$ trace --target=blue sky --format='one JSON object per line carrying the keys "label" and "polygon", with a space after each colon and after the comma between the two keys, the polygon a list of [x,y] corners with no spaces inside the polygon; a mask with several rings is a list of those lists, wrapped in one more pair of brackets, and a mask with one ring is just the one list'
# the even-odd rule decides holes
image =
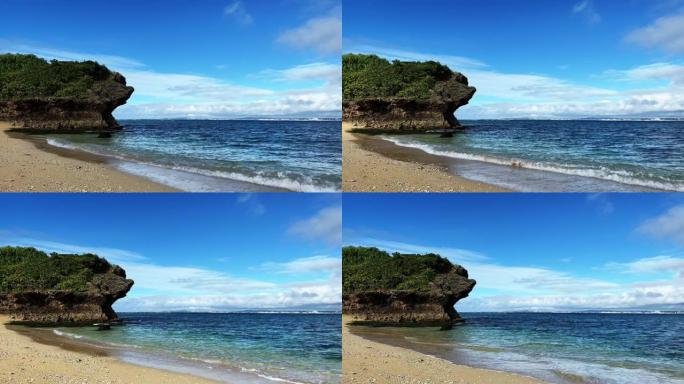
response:
{"label": "blue sky", "polygon": [[122,266],[136,283],[128,296],[116,303],[115,309],[121,311],[189,310],[222,311],[269,308],[282,309],[338,309],[341,301],[340,259],[341,223],[340,194],[275,194],[93,194],[1,194],[0,201],[3,223],[0,227],[0,245],[32,246],[50,252],[80,253],[92,252]]}
{"label": "blue sky", "polygon": [[682,115],[684,107],[684,0],[559,0],[555,1],[539,0],[513,1],[507,0],[428,0],[419,2],[408,0],[382,1],[344,0],[343,52],[374,53],[391,59],[414,60],[438,60],[467,75],[478,91],[471,104],[458,111],[460,118],[513,118],[520,117],[553,118],[624,115]]}
{"label": "blue sky", "polygon": [[684,303],[684,197],[674,194],[503,194],[497,195],[467,194],[345,194],[343,198],[344,210],[344,245],[375,246],[384,250],[414,253],[436,252],[465,267],[478,282],[470,297],[457,304],[457,309],[468,311],[622,309],[650,306],[658,308]]}
{"label": "blue sky", "polygon": [[69,60],[94,59],[124,74],[136,91],[128,104],[117,110],[115,116],[122,118],[149,117],[223,117],[264,116],[290,114],[309,116],[339,114],[341,107],[340,73],[341,13],[340,0],[191,0],[151,1],[121,0],[115,2],[76,0],[3,0],[0,4],[0,52],[32,53],[42,57]]}

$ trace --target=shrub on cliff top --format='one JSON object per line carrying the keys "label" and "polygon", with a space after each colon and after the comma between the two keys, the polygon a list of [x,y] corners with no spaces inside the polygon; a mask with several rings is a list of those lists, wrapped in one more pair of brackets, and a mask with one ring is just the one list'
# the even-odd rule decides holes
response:
{"label": "shrub on cliff top", "polygon": [[382,290],[403,290],[426,291],[430,288],[429,284],[439,274],[447,273],[452,267],[451,261],[436,254],[403,254],[397,253],[389,254],[376,248],[356,247],[343,247],[343,290],[345,294],[363,291]]}
{"label": "shrub on cliff top", "polygon": [[27,291],[65,290],[78,292],[87,291],[87,283],[92,280],[94,275],[107,272],[113,266],[104,259],[92,254],[77,255],[73,254],[61,254],[53,253],[49,255],[34,248],[14,247],[1,247],[0,252],[0,293],[13,293]]}
{"label": "shrub on cliff top", "polygon": [[0,100],[14,100],[28,98],[44,98],[48,97],[69,98],[85,98],[96,83],[107,80],[112,73],[104,66],[93,61],[75,62],[69,62],[53,60],[49,62],[33,55],[9,54],[1,54],[0,59]]}
{"label": "shrub on cliff top", "polygon": [[352,54],[345,54],[343,58],[343,101],[352,101],[370,98],[406,98],[426,101],[431,97],[431,91],[437,82],[448,80],[452,75],[452,71],[446,66],[434,61],[422,62],[405,62],[396,60],[392,62],[374,55]]}

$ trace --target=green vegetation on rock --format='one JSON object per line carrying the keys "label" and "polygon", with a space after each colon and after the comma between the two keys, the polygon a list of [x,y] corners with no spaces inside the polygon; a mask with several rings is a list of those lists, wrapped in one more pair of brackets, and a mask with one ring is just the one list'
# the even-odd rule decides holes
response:
{"label": "green vegetation on rock", "polygon": [[92,254],[77,255],[73,254],[61,254],[53,253],[49,255],[34,248],[14,247],[1,247],[0,252],[0,293],[14,293],[28,291],[39,291],[60,290],[78,292],[84,292],[88,290],[88,284],[93,278],[95,274],[107,273],[113,266],[104,259]]}
{"label": "green vegetation on rock", "polygon": [[352,54],[345,54],[343,58],[343,100],[347,102],[371,98],[380,99],[387,99],[400,98],[427,101],[433,96],[432,90],[438,82],[446,81],[450,79],[453,73],[448,67],[435,61],[421,62],[404,62],[396,60],[392,62],[374,55]]}
{"label": "green vegetation on rock", "polygon": [[343,273],[343,293],[348,294],[365,291],[388,290],[430,291],[430,284],[437,275],[449,272],[453,267],[449,260],[436,254],[404,254],[396,253],[390,254],[377,248],[355,247],[344,247],[342,255]]}
{"label": "green vegetation on rock", "polygon": [[11,54],[1,54],[0,59],[0,100],[18,100],[28,98],[85,98],[89,97],[98,84],[107,81],[114,74],[104,66],[93,61],[75,62],[68,62],[53,60],[49,62],[33,55]]}

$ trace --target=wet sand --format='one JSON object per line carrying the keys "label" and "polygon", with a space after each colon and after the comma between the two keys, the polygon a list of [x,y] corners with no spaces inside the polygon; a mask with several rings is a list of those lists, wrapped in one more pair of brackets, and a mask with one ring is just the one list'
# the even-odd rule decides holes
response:
{"label": "wet sand", "polygon": [[343,122],[343,191],[348,192],[503,192],[508,190],[487,184],[466,179],[449,172],[450,160],[438,156],[431,155],[416,149],[402,147],[377,137],[363,134],[350,133],[351,125]]}
{"label": "wet sand", "polygon": [[[115,384],[144,383],[172,383],[207,384],[216,382],[185,374],[176,373],[124,363],[111,356],[105,351],[85,346],[81,347],[64,342],[61,346],[43,344],[37,341],[48,342],[49,330],[42,334],[32,332],[29,338],[27,330],[18,332],[12,330],[18,327],[4,325],[10,320],[7,316],[0,316],[0,383],[35,383],[39,384],[80,383],[110,383]],[[60,342],[52,339],[51,344]]]}
{"label": "wet sand", "polygon": [[38,137],[9,132],[10,124],[0,121],[0,172],[0,192],[168,192],[177,191],[170,187],[156,183],[147,179],[119,171],[108,165],[105,158],[79,151],[53,147]]}
{"label": "wet sand", "polygon": [[420,384],[424,383],[443,384],[542,384],[539,380],[515,374],[457,365],[445,360],[423,354],[407,349],[391,346],[367,340],[350,332],[349,327],[350,318],[343,316],[343,384],[362,383],[389,384]]}

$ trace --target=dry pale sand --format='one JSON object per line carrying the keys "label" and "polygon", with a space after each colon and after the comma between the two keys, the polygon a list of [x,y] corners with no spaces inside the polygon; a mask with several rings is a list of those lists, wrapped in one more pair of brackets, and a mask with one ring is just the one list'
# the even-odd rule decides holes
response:
{"label": "dry pale sand", "polygon": [[498,187],[479,182],[469,180],[450,173],[445,159],[425,153],[416,149],[400,147],[388,141],[376,137],[349,132],[352,126],[343,122],[343,191],[348,192],[502,192],[507,190]]}
{"label": "dry pale sand", "polygon": [[55,346],[46,345],[35,342],[28,337],[8,329],[4,324],[10,319],[5,316],[0,316],[0,382],[9,384],[16,383],[74,384],[93,383],[122,384],[139,383],[170,383],[207,384],[215,382],[193,376],[127,364],[106,355],[99,356],[66,350]]}
{"label": "dry pale sand", "polygon": [[363,383],[386,384],[511,384],[542,384],[534,379],[514,374],[469,367],[454,364],[448,361],[399,347],[390,346],[367,340],[350,332],[348,323],[350,319],[343,315],[343,373],[342,384]]}
{"label": "dry pale sand", "polygon": [[80,152],[48,147],[45,143],[37,139],[8,132],[10,124],[0,121],[0,171],[0,192],[158,192],[174,191],[174,189],[148,180],[143,178],[121,172],[107,165],[103,159]]}

